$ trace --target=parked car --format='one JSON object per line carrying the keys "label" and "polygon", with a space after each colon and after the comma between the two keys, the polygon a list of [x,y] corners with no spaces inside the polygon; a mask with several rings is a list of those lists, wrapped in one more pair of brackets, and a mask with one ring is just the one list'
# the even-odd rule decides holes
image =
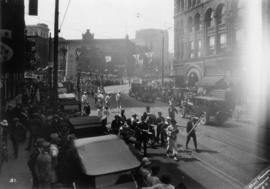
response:
{"label": "parked car", "polygon": [[88,138],[78,139],[74,140],[74,145],[77,156],[78,163],[79,167],[74,167],[74,171],[78,173],[74,182],[75,188],[112,189],[117,189],[124,188],[133,189],[137,188],[137,183],[135,179],[134,174],[137,169],[141,164],[133,154],[130,150],[127,144],[121,139],[117,136],[113,135],[109,135],[105,136],[93,137]]}
{"label": "parked car", "polygon": [[71,127],[71,132],[74,133],[77,138],[90,137],[99,136],[108,134],[108,130],[104,124],[101,118],[97,116],[81,116],[79,117],[73,117],[69,119],[70,129]]}
{"label": "parked car", "polygon": [[76,115],[80,115],[81,109],[81,102],[77,100],[76,101],[75,94],[73,93],[62,93],[64,94],[59,94],[58,97],[60,108],[60,110],[64,113],[68,114],[70,116]]}
{"label": "parked car", "polygon": [[228,103],[223,99],[214,97],[206,96],[196,96],[191,99],[190,103],[188,103],[182,108],[181,113],[182,117],[191,116],[201,117],[201,123],[204,124],[210,124],[208,123],[213,122],[218,125],[222,125],[228,118],[232,116],[232,110]]}

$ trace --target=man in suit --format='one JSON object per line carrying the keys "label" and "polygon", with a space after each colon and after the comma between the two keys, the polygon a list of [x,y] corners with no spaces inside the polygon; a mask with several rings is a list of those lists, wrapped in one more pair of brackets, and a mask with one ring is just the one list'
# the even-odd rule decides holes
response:
{"label": "man in suit", "polygon": [[186,141],[186,149],[188,149],[188,144],[190,140],[190,138],[192,138],[194,143],[195,150],[198,151],[197,147],[197,143],[196,132],[194,127],[197,121],[193,116],[188,122],[186,127],[186,131],[188,135]]}

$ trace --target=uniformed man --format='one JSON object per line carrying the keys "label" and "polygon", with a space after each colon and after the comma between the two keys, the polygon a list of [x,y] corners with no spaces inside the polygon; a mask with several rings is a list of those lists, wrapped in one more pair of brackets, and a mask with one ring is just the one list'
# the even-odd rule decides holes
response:
{"label": "uniformed man", "polygon": [[162,136],[162,129],[164,129],[165,118],[162,116],[162,112],[158,112],[158,117],[156,121],[157,128],[157,132],[156,141],[158,144],[161,139],[161,143],[164,143],[163,139],[164,139]]}
{"label": "uniformed man", "polygon": [[188,144],[190,140],[190,138],[193,138],[194,146],[196,151],[198,151],[197,146],[196,132],[194,126],[196,123],[197,121],[193,116],[188,122],[187,124],[186,131],[188,135],[187,134],[186,145],[186,149],[188,149]]}
{"label": "uniformed man", "polygon": [[166,131],[167,135],[167,149],[166,153],[167,157],[171,157],[170,156],[171,153],[173,157],[176,162],[178,160],[177,155],[176,141],[178,132],[179,132],[176,126],[176,122],[173,118],[171,121],[171,124],[167,127]]}

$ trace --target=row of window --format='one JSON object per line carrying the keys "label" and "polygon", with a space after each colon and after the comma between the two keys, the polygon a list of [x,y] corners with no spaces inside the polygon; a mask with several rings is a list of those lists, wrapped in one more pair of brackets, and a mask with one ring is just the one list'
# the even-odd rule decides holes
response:
{"label": "row of window", "polygon": [[[214,55],[215,51],[219,52],[223,52],[226,50],[227,46],[227,35],[226,33],[222,33],[217,36],[217,40],[215,36],[209,36],[206,41],[205,52],[206,55]],[[203,40],[199,39],[195,41],[189,41],[187,46],[188,58],[200,58],[202,55],[203,46],[202,45],[202,41]],[[242,29],[238,29],[240,30],[236,30],[235,35],[235,42],[238,46],[239,45],[243,42],[244,38],[244,34]],[[179,50],[177,56],[179,59],[183,59],[184,55],[184,46],[183,41],[180,41],[179,46],[178,45]]]}
{"label": "row of window", "polygon": [[48,33],[47,32],[35,31],[27,31],[27,35],[30,36],[38,36],[46,38],[48,37]]}
{"label": "row of window", "polygon": [[202,3],[202,0],[185,0],[187,1],[183,0],[176,0],[176,4],[177,12],[184,11],[185,9],[189,9],[194,7]]}

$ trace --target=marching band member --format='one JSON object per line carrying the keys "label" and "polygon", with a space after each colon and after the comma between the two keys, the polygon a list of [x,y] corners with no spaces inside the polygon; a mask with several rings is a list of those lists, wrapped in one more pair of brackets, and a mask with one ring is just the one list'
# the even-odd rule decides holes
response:
{"label": "marching band member", "polygon": [[187,124],[186,131],[188,135],[187,134],[186,145],[186,149],[188,149],[188,144],[190,140],[190,138],[193,138],[194,145],[196,152],[198,152],[197,145],[197,140],[196,136],[195,125],[197,121],[194,117],[191,117],[191,118],[188,122]]}
{"label": "marching band member", "polygon": [[178,130],[176,126],[176,122],[173,118],[170,122],[171,122],[169,126],[168,126],[166,130],[167,136],[167,149],[166,153],[167,157],[170,157],[170,154],[172,154],[174,158],[175,162],[176,161],[178,160],[177,155],[177,150],[176,145],[177,135],[179,131]]}

